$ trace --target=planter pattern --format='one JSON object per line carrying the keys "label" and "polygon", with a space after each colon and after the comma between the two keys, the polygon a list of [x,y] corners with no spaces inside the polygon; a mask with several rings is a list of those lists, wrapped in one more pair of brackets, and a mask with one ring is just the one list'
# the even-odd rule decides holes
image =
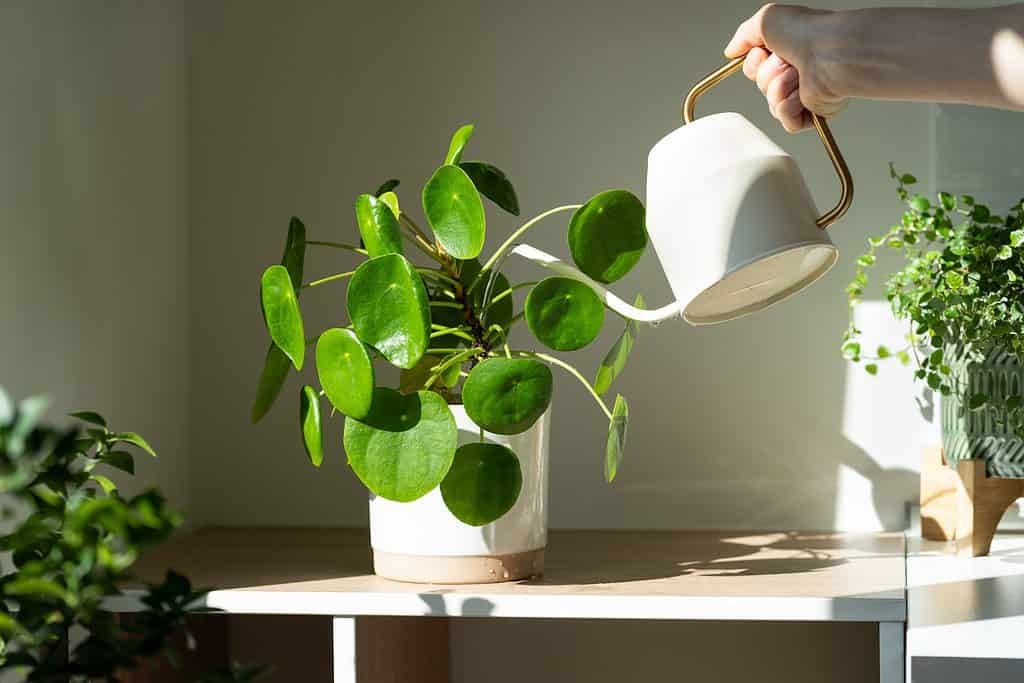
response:
{"label": "planter pattern", "polygon": [[1012,395],[1024,395],[1024,368],[1013,355],[1002,349],[991,350],[982,357],[970,357],[959,347],[946,347],[945,354],[954,384],[962,390],[941,398],[941,421],[943,445],[947,464],[955,468],[959,460],[980,459],[985,461],[988,476],[1008,478],[1024,478],[1024,441],[1006,426],[1006,408],[998,410],[987,407],[971,412],[964,401],[976,393],[985,393],[998,402]]}

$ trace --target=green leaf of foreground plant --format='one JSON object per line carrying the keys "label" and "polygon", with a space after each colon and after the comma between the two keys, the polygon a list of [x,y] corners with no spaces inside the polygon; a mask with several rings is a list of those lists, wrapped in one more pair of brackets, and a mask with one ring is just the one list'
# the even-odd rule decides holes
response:
{"label": "green leaf of foreground plant", "polygon": [[446,165],[437,169],[423,189],[422,198],[424,212],[438,240],[447,252],[455,258],[464,260],[476,258],[482,250],[485,238],[485,215],[480,195],[468,175],[458,166]]}
{"label": "green leaf of foreground plant", "polygon": [[117,487],[115,483],[107,477],[99,474],[91,474],[88,479],[96,482],[101,488],[106,495],[109,495],[115,491],[116,491]]}
{"label": "green leaf of foreground plant", "polygon": [[531,359],[492,358],[484,361],[473,368],[463,387],[462,398],[468,415],[479,426],[490,432],[498,434],[518,434],[530,428],[549,406],[553,389],[553,377],[551,371],[544,363]]}
{"label": "green leaf of foreground plant", "polygon": [[296,295],[287,269],[283,265],[270,266],[264,273],[261,282],[261,299],[265,322],[272,340],[291,361],[297,370],[301,370],[303,364],[305,345],[303,322]]}
{"label": "green leaf of foreground plant", "polygon": [[268,349],[257,387],[256,394],[251,411],[251,420],[253,424],[259,422],[272,406],[283,386],[291,366],[290,360],[275,344],[271,343]]}
{"label": "green leaf of foreground plant", "polygon": [[94,411],[77,411],[75,412],[69,413],[69,416],[105,428],[107,424],[104,418]]}
{"label": "green leaf of foreground plant", "polygon": [[395,214],[389,205],[383,200],[368,194],[362,194],[357,198],[355,206],[358,228],[369,257],[370,258],[392,253],[399,254],[403,253],[401,233],[398,221]]}
{"label": "green leaf of foreground plant", "polygon": [[609,425],[606,447],[605,470],[606,481],[610,483],[614,480],[623,458],[629,419],[628,405],[625,398],[617,394],[612,413],[612,418]]}
{"label": "green leaf of foreground plant", "polygon": [[134,432],[119,432],[110,434],[111,441],[129,443],[139,448],[155,458],[157,455],[151,445],[140,435]]}
{"label": "green leaf of foreground plant", "polygon": [[407,502],[418,499],[438,486],[450,469],[457,444],[457,430],[454,418],[444,399],[432,392],[424,391],[403,395],[392,389],[379,387],[375,389],[373,405],[364,422],[346,417],[343,441],[350,465],[358,477],[373,493],[389,500]]}
{"label": "green leaf of foreground plant", "polygon": [[360,419],[366,416],[371,406],[375,381],[373,364],[364,344],[353,331],[339,328],[330,328],[321,335],[316,343],[315,360],[318,377],[330,403],[344,415]]}
{"label": "green leaf of foreground plant", "polygon": [[453,134],[445,160],[445,164],[459,164],[464,149],[474,130],[474,126],[470,123],[461,127]]}
{"label": "green leaf of foreground plant", "polygon": [[441,484],[441,493],[446,506],[458,520],[472,526],[482,526],[498,519],[512,508],[520,495],[522,484],[522,475],[519,461],[513,450],[500,444],[472,442],[457,449],[451,468]]}
{"label": "green leaf of foreground plant", "polygon": [[380,185],[374,193],[375,196],[379,197],[384,194],[392,191],[400,185],[400,180],[395,178],[387,180]]}
{"label": "green leaf of foreground plant", "polygon": [[303,438],[303,442],[306,453],[314,467],[320,467],[323,460],[323,437],[319,397],[313,388],[307,385],[302,388],[300,396],[300,422]]}
{"label": "green leaf of foreground plant", "polygon": [[599,334],[604,321],[604,307],[598,295],[586,284],[566,277],[551,277],[542,281],[531,290],[525,302],[525,316],[528,326],[536,338],[550,348],[559,351],[569,351],[581,348],[593,341]]}
{"label": "green leaf of foreground plant", "polygon": [[423,355],[428,345],[431,321],[427,293],[419,274],[406,258],[397,254],[389,254],[366,261],[357,268],[350,281],[347,296],[347,307],[350,320],[359,339],[378,350],[389,362],[400,368],[408,369],[413,367]]}
{"label": "green leaf of foreground plant", "polygon": [[134,475],[135,471],[134,464],[134,457],[130,453],[123,451],[109,451],[99,460],[105,464],[130,474]]}
{"label": "green leaf of foreground plant", "polygon": [[293,288],[297,293],[301,287],[304,268],[304,261],[306,242],[306,228],[301,220],[293,216],[290,220],[286,242],[281,263],[288,271],[291,278]]}
{"label": "green leaf of foreground plant", "polygon": [[[633,320],[627,320],[625,328],[622,334],[603,359],[594,380],[594,389],[599,394],[604,394],[623,370],[630,355],[638,332],[638,323]],[[642,296],[638,295],[633,303],[636,308],[645,308]]]}
{"label": "green leaf of foreground plant", "polygon": [[622,190],[610,190],[597,195],[575,211],[570,221],[567,238],[572,257],[577,267],[593,279],[603,283],[613,283],[628,273],[640,259],[647,245],[647,235],[645,227],[645,210],[641,201],[629,192]]}
{"label": "green leaf of foreground plant", "polygon": [[401,215],[398,197],[394,192],[387,192],[379,196],[380,201],[387,205],[391,210],[396,219]]}
{"label": "green leaf of foreground plant", "polygon": [[[510,284],[505,275],[499,272],[495,276],[488,292],[488,283],[492,273],[488,271],[481,282],[476,286],[471,295],[473,308],[478,318],[488,326],[494,324],[507,327],[514,314],[514,302],[511,295],[505,295],[496,302],[494,300],[501,294],[510,290]],[[472,259],[462,263],[459,279],[466,289],[476,280],[482,266],[478,259]],[[487,305],[485,314],[485,296]]]}
{"label": "green leaf of foreground plant", "polygon": [[518,199],[512,183],[502,171],[493,165],[479,161],[459,162],[459,167],[468,175],[479,192],[507,212],[516,216],[520,215],[520,211]]}

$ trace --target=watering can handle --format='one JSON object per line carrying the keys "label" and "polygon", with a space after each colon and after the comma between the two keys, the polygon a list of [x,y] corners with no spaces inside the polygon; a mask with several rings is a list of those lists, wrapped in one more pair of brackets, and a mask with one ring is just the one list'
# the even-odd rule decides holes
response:
{"label": "watering can handle", "polygon": [[[853,181],[848,167],[840,151],[824,118],[812,112],[811,119],[822,141],[840,180],[841,196],[835,207],[816,219],[817,227],[826,228],[843,216],[852,202],[853,190]],[[693,86],[684,101],[682,111],[684,121],[687,125],[693,122],[696,101],[699,96],[741,68],[745,59],[745,55],[733,59],[721,67],[706,76]]]}

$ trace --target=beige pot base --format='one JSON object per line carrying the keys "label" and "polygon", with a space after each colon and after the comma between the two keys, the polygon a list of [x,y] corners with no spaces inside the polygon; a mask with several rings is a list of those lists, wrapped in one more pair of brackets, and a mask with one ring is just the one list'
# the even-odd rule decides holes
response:
{"label": "beige pot base", "polygon": [[545,549],[541,549],[504,555],[484,556],[431,556],[388,553],[374,550],[373,554],[375,574],[386,578],[401,581],[420,583],[459,584],[492,583],[519,580],[543,573]]}

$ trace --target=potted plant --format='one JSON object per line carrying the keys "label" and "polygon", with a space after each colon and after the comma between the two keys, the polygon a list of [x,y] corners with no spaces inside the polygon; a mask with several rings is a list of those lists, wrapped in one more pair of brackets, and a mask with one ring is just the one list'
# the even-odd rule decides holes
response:
{"label": "potted plant", "polygon": [[[376,573],[409,581],[456,583],[511,580],[541,573],[546,539],[547,456],[554,366],[582,382],[608,421],[605,476],[614,479],[623,455],[629,408],[620,394],[609,407],[602,397],[623,368],[636,336],[636,323],[630,320],[591,382],[569,363],[544,351],[510,347],[509,331],[522,320],[540,343],[552,351],[575,351],[595,341],[605,321],[605,304],[595,290],[624,276],[638,261],[647,245],[643,203],[624,190],[603,191],[584,204],[553,208],[520,225],[488,258],[482,259],[486,230],[483,196],[511,215],[519,215],[518,199],[509,178],[492,164],[461,159],[474,127],[467,124],[453,134],[446,157],[419,193],[426,229],[399,200],[397,179],[357,198],[354,206],[361,244],[306,239],[303,222],[292,218],[281,264],[267,267],[261,278],[262,311],[271,339],[252,412],[257,422],[272,405],[290,368],[303,369],[311,345],[319,388],[305,384],[299,396],[302,438],[310,461],[319,468],[324,456],[323,423],[327,407],[344,417],[343,445],[350,467],[370,491],[370,523]],[[501,271],[504,260],[521,237],[551,215],[572,212],[566,237],[574,262],[589,278],[554,276],[535,282],[511,283]],[[327,284],[346,284],[347,320],[307,340],[299,304],[299,293]],[[303,283],[306,247],[334,248],[366,258],[355,268]],[[401,369],[398,388],[382,387],[377,367],[384,362]],[[517,311],[514,293],[528,288],[522,309]],[[413,264],[412,252],[426,259],[426,265]]]}
{"label": "potted plant", "polygon": [[[874,376],[878,370],[878,361],[894,358],[916,366],[916,377],[941,394],[941,429],[946,462],[955,468],[961,460],[983,459],[989,476],[1024,478],[1024,269],[1024,204],[1017,202],[1004,217],[996,215],[972,197],[939,192],[935,203],[910,189],[917,179],[889,168],[900,198],[908,205],[899,223],[869,241],[869,250],[859,258],[855,277],[847,289],[852,316],[841,347],[845,357],[855,362],[865,361],[865,370]],[[885,280],[885,293],[895,316],[908,322],[908,330],[903,348],[893,349],[883,345],[872,351],[862,349],[852,315],[868,281],[867,275],[881,249],[895,250],[903,254],[902,266]]]}

